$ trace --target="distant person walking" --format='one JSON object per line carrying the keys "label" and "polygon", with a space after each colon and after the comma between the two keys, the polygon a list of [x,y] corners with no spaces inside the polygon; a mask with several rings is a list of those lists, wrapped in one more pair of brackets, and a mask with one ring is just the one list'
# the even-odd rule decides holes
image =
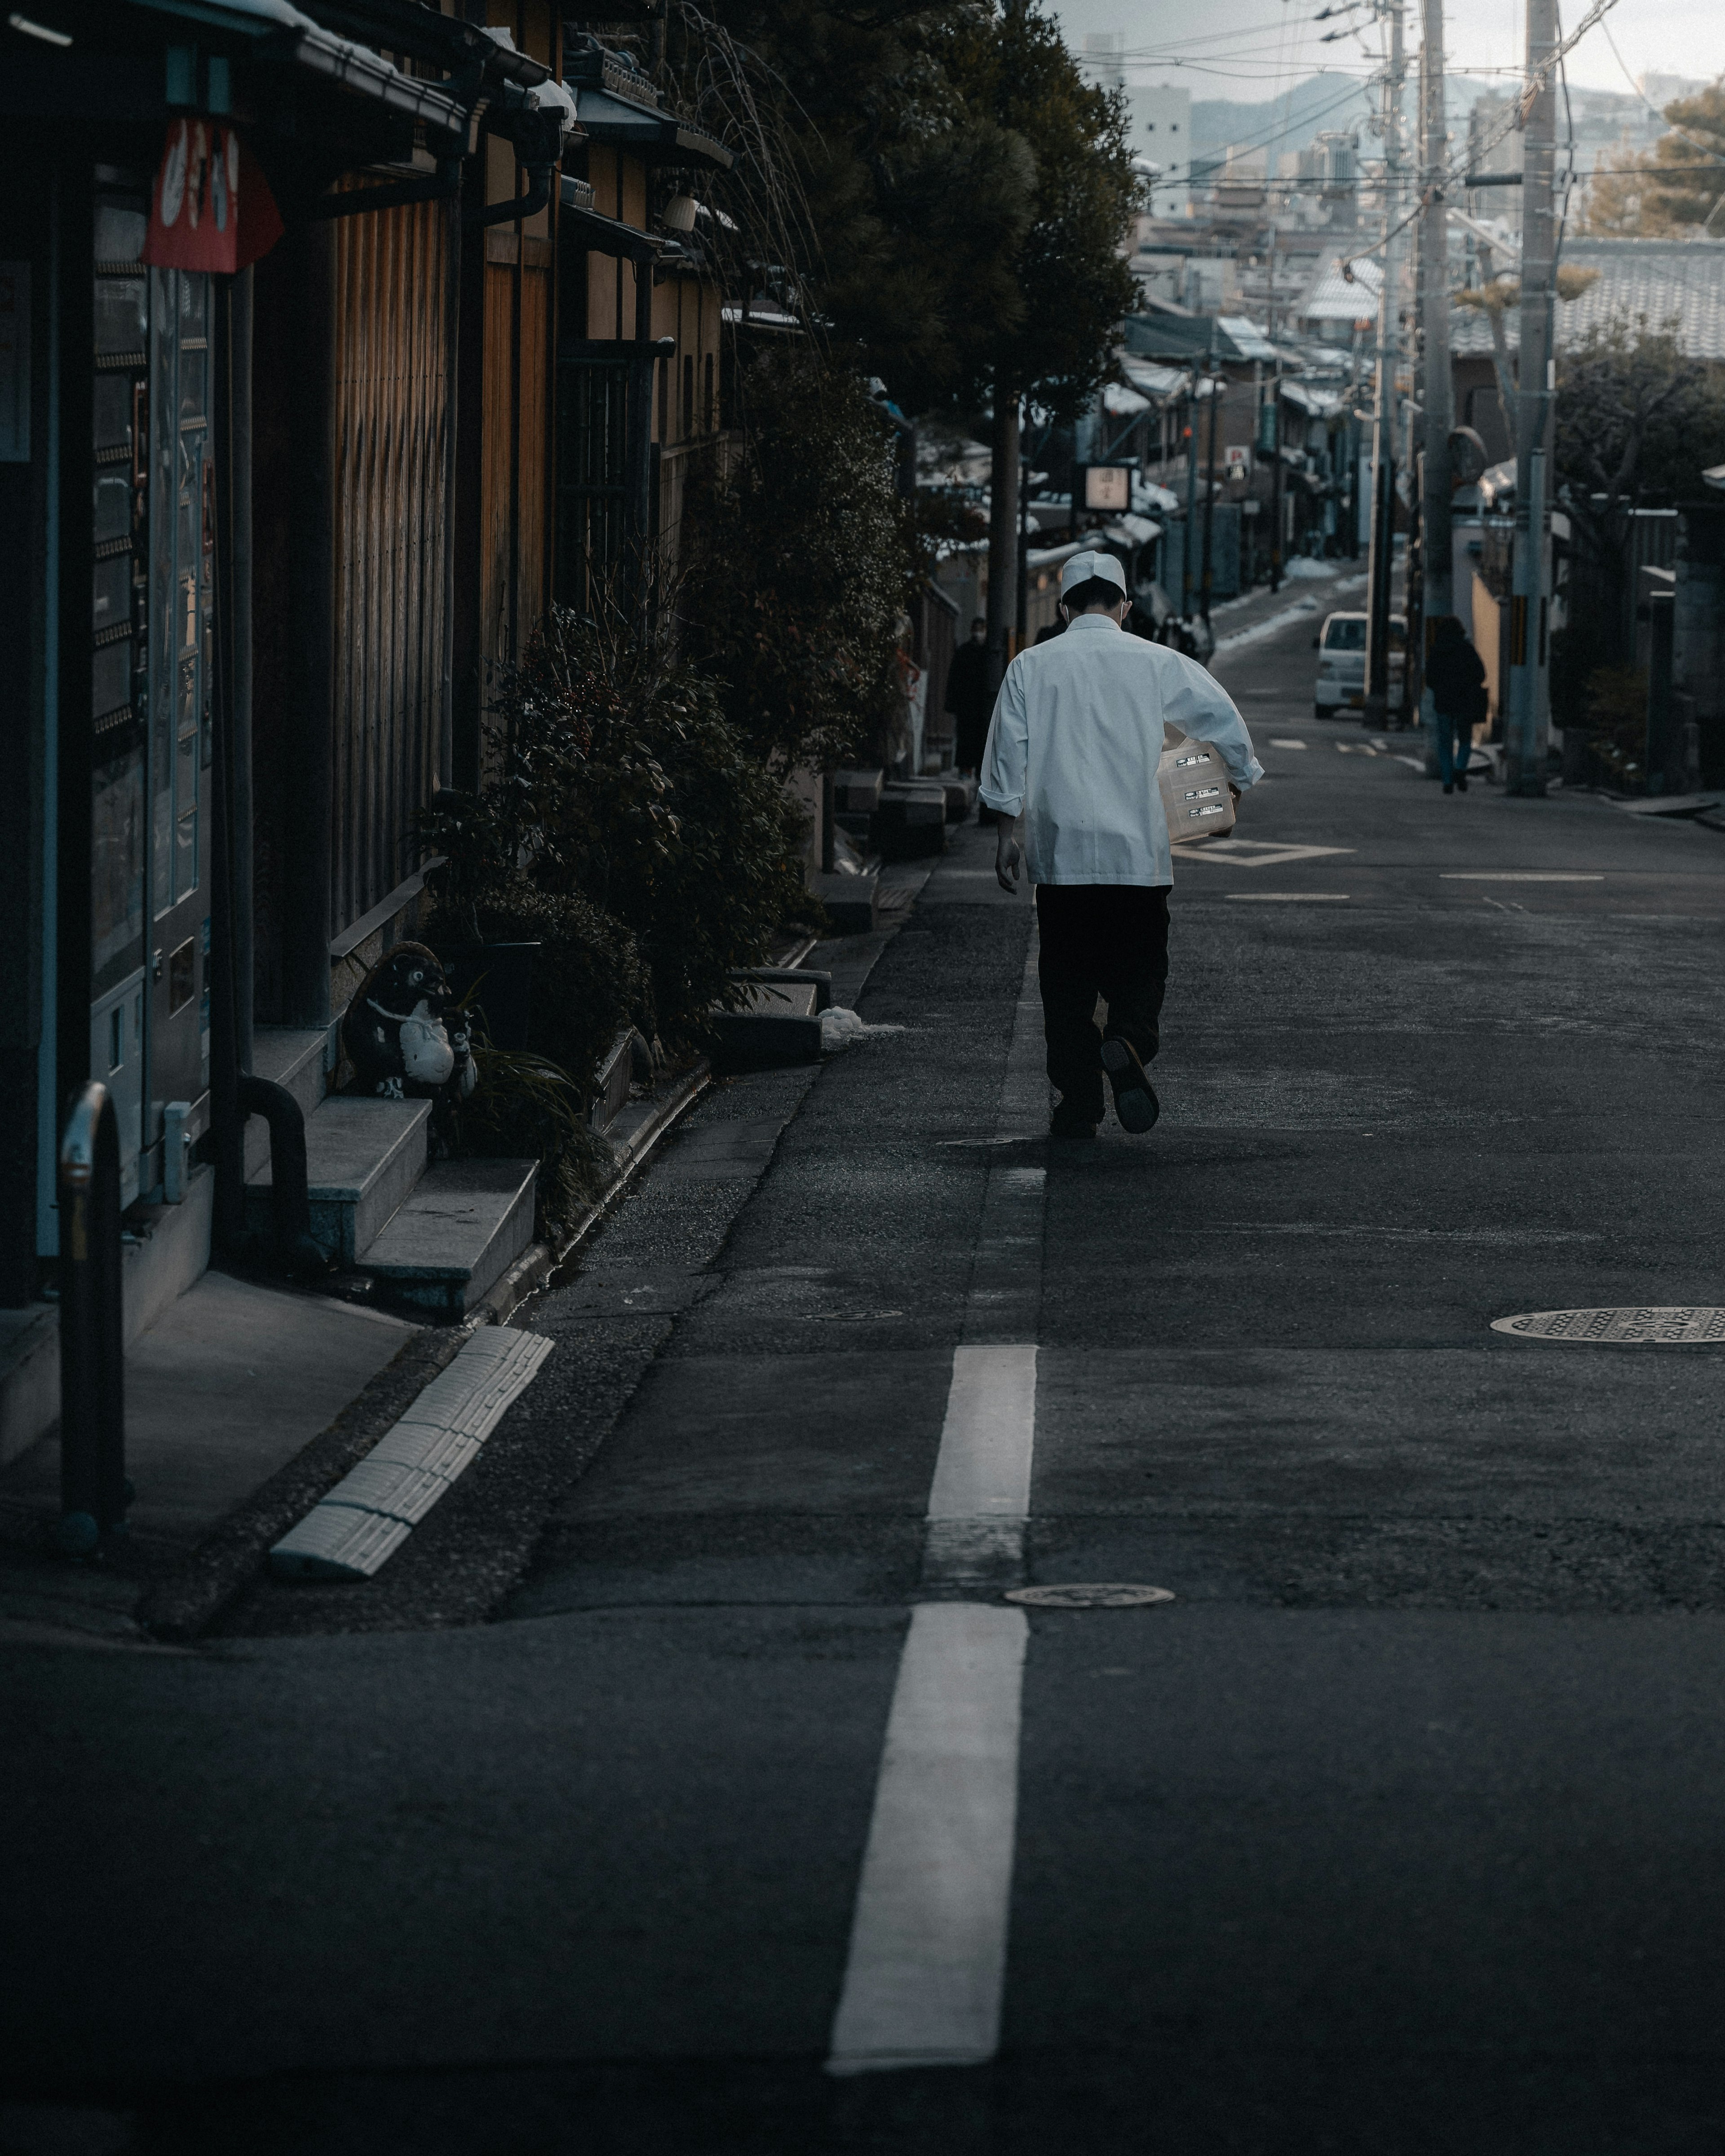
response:
{"label": "distant person walking", "polygon": [[955,720],[955,766],[959,771],[974,775],[980,766],[987,736],[991,707],[985,621],[980,617],[973,621],[969,640],[955,650],[948,670],[943,707]]}
{"label": "distant person walking", "polygon": [[1432,651],[1425,670],[1437,719],[1438,754],[1444,793],[1466,791],[1474,725],[1486,716],[1486,670],[1481,658],[1468,640],[1461,620],[1452,614],[1437,616],[1434,623]]}
{"label": "distant person walking", "polygon": [[[1169,837],[1157,775],[1167,721],[1221,752],[1235,793],[1263,776],[1242,718],[1220,685],[1195,661],[1122,630],[1130,604],[1120,562],[1106,553],[1081,552],[1062,567],[1063,635],[1021,653],[1008,669],[993,712],[983,759],[981,799],[999,814],[996,871],[1001,887],[1015,893],[1021,860],[1034,887],[1040,939],[1039,968],[1049,1076],[1061,1096],[1050,1125],[1053,1137],[1093,1139],[1104,1112],[1106,1071],[1120,1122],[1129,1132],[1149,1130],[1160,1110],[1144,1066],[1156,1056],[1168,970],[1168,893],[1173,882]],[[1093,1023],[1099,994],[1108,1005],[1105,1034]],[[1024,847],[1014,838],[1013,820],[1023,814]]]}

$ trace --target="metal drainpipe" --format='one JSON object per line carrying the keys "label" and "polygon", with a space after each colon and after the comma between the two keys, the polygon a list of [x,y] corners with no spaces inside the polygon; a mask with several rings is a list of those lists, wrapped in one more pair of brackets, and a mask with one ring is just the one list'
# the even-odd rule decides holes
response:
{"label": "metal drainpipe", "polygon": [[251,1070],[254,1053],[254,797],[252,723],[253,643],[252,363],[254,274],[249,267],[234,280],[229,315],[228,422],[231,700],[228,731],[232,919],[235,1045],[239,1070]]}
{"label": "metal drainpipe", "polygon": [[298,234],[302,363],[293,371],[291,392],[295,483],[291,511],[290,692],[295,739],[295,780],[285,803],[290,828],[285,878],[284,1019],[305,1028],[326,1025],[331,1016],[330,929],[332,845],[335,665],[335,473],[336,437],[335,233],[330,223],[304,226]]}
{"label": "metal drainpipe", "polygon": [[[1215,483],[1215,462],[1218,408],[1224,393],[1219,377],[1213,377],[1209,418],[1200,599],[1200,613],[1208,629],[1210,619],[1213,575],[1213,521]],[[1213,363],[1214,343],[1207,355],[1207,365]]]}

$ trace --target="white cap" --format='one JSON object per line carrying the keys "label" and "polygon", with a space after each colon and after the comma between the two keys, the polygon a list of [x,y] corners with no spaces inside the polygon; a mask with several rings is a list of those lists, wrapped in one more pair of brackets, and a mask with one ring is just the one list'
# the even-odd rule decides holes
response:
{"label": "white cap", "polygon": [[1093,578],[1101,578],[1117,585],[1123,596],[1127,589],[1123,567],[1117,557],[1106,552],[1086,550],[1075,554],[1062,565],[1060,587],[1063,595],[1077,586]]}

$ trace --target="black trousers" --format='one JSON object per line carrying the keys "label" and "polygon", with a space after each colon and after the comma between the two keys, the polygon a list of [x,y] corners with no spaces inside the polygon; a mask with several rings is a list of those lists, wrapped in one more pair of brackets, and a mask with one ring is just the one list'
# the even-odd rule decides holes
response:
{"label": "black trousers", "polygon": [[1169,889],[1166,886],[1041,885],[1036,890],[1040,938],[1039,979],[1044,1012],[1048,1075],[1066,1104],[1100,1122],[1106,1105],[1101,1053],[1102,1036],[1093,1019],[1098,995],[1107,1004],[1107,1034],[1127,1040],[1147,1065],[1159,1050],[1158,1020],[1167,983]]}

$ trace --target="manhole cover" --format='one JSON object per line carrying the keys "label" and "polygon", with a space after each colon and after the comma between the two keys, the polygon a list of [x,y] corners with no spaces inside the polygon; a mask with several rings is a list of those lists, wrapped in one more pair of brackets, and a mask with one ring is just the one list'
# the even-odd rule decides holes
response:
{"label": "manhole cover", "polygon": [[1038,1608],[1070,1609],[1134,1607],[1172,1602],[1175,1598],[1171,1590],[1153,1586],[1117,1583],[1075,1583],[1023,1588],[1008,1590],[1004,1598],[1010,1602]]}
{"label": "manhole cover", "polygon": [[1725,1308],[1706,1306],[1651,1306],[1563,1310],[1526,1313],[1491,1321],[1491,1329],[1520,1337],[1580,1344],[1725,1344]]}

